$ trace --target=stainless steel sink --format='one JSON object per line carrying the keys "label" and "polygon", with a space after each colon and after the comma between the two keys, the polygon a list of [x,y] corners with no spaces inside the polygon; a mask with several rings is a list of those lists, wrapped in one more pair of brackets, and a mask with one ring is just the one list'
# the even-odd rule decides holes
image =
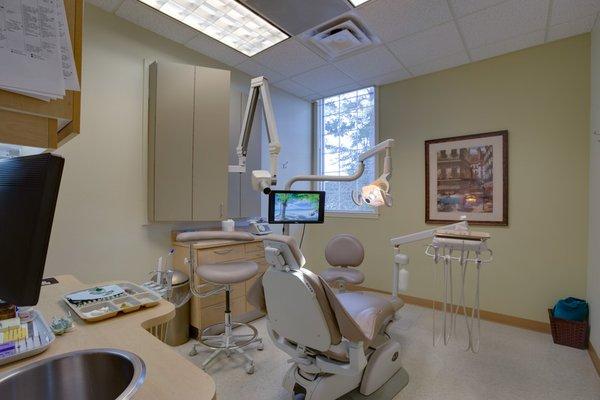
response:
{"label": "stainless steel sink", "polygon": [[0,400],[123,400],[132,399],[135,392],[141,387],[146,375],[146,368],[143,360],[136,355],[126,351],[114,349],[91,349],[62,354],[32,363],[0,376]]}

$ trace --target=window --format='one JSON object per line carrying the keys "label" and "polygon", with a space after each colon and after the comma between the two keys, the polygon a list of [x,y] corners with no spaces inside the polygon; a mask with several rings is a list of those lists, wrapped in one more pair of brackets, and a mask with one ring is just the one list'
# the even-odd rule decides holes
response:
{"label": "window", "polygon": [[[358,163],[358,155],[376,144],[376,128],[375,87],[370,87],[318,100],[317,107],[316,131],[317,137],[317,174],[324,175],[346,176],[355,173]],[[360,191],[361,187],[375,180],[375,174],[376,158],[371,158],[365,161],[365,172],[358,180],[350,182],[319,182],[319,189],[326,191],[326,212],[355,213],[375,213],[375,209],[367,205],[357,206],[352,199],[352,191]]]}

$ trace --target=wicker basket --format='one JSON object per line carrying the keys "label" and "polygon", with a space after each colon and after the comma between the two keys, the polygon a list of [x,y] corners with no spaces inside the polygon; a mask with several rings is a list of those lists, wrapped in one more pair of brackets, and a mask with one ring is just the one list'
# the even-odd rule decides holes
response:
{"label": "wicker basket", "polygon": [[588,345],[590,329],[588,320],[582,321],[573,321],[556,318],[553,315],[553,309],[548,309],[553,340],[557,344],[580,349],[587,349]]}

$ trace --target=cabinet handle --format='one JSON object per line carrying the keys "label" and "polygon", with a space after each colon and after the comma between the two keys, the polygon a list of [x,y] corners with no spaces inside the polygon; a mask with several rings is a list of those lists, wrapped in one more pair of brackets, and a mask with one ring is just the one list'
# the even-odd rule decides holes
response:
{"label": "cabinet handle", "polygon": [[224,213],[223,214],[224,209],[223,211],[224,206],[223,208],[223,203],[220,203],[219,208],[220,217],[223,217]]}
{"label": "cabinet handle", "polygon": [[228,254],[234,249],[232,248],[228,248],[230,249],[220,250],[221,251],[215,250],[214,252],[215,254],[222,255]]}

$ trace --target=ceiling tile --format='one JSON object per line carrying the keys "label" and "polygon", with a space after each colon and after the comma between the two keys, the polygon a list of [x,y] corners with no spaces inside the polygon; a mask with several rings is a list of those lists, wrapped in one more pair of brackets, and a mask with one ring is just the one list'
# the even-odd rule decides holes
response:
{"label": "ceiling tile", "polygon": [[382,41],[387,42],[424,30],[452,19],[452,17],[446,0],[380,0],[376,1],[372,1],[357,10],[368,26]]}
{"label": "ceiling tile", "polygon": [[258,54],[253,58],[258,62],[287,77],[293,76],[326,64],[326,61],[293,38],[291,38]]}
{"label": "ceiling tile", "polygon": [[235,66],[249,59],[249,57],[227,46],[204,34],[200,33],[197,36],[185,44],[186,46],[203,54],[231,66]]}
{"label": "ceiling tile", "polygon": [[503,41],[473,49],[470,50],[471,58],[476,61],[488,58],[534,46],[544,43],[545,34],[545,30],[540,30],[531,33],[511,38]]}
{"label": "ceiling tile", "polygon": [[358,83],[353,83],[346,85],[327,90],[323,90],[319,93],[321,98],[326,97],[337,95],[363,88],[367,86],[372,86],[370,85],[365,85]]}
{"label": "ceiling tile", "polygon": [[292,78],[292,80],[318,93],[354,83],[351,79],[334,66],[329,64],[296,76]]}
{"label": "ceiling tile", "polygon": [[408,67],[424,63],[448,55],[457,53],[465,48],[464,47],[458,31],[454,22],[450,22],[387,44],[389,48],[407,68]]}
{"label": "ceiling tile", "polygon": [[557,24],[571,21],[600,12],[600,0],[554,0],[553,4],[550,22],[552,26]]}
{"label": "ceiling tile", "polygon": [[136,0],[126,0],[117,10],[115,14],[140,26],[152,31],[169,39],[181,43],[186,43],[197,35],[199,32]]}
{"label": "ceiling tile", "polygon": [[285,79],[284,76],[262,65],[251,59],[250,59],[234,67],[244,72],[252,77],[265,76],[269,81],[273,83]]}
{"label": "ceiling tile", "polygon": [[511,0],[459,19],[458,23],[462,32],[468,48],[475,48],[501,41],[517,36],[538,30],[545,29],[548,10],[549,0]]}
{"label": "ceiling tile", "polygon": [[548,41],[551,41],[560,39],[585,33],[591,31],[594,25],[596,19],[596,15],[591,15],[586,17],[552,26],[548,30]]}
{"label": "ceiling tile", "polygon": [[506,0],[450,0],[450,3],[455,16],[455,17],[459,18],[468,14],[476,12],[505,1]]}
{"label": "ceiling tile", "polygon": [[361,80],[391,72],[403,68],[396,58],[383,46],[381,46],[339,61],[335,63],[337,67],[355,80]]}
{"label": "ceiling tile", "polygon": [[108,12],[113,13],[122,4],[124,0],[85,0],[86,4],[91,4],[95,6],[99,7]]}
{"label": "ceiling tile", "polygon": [[305,98],[306,96],[316,95],[316,93],[309,89],[288,79],[289,80],[284,80],[277,83],[274,86],[294,95]]}
{"label": "ceiling tile", "polygon": [[427,74],[451,68],[468,63],[469,61],[466,51],[463,51],[421,64],[409,68],[410,72],[415,76]]}
{"label": "ceiling tile", "polygon": [[379,86],[399,81],[407,79],[411,77],[411,74],[407,70],[403,69],[390,73],[386,74],[366,80],[360,82],[365,86],[375,85]]}

